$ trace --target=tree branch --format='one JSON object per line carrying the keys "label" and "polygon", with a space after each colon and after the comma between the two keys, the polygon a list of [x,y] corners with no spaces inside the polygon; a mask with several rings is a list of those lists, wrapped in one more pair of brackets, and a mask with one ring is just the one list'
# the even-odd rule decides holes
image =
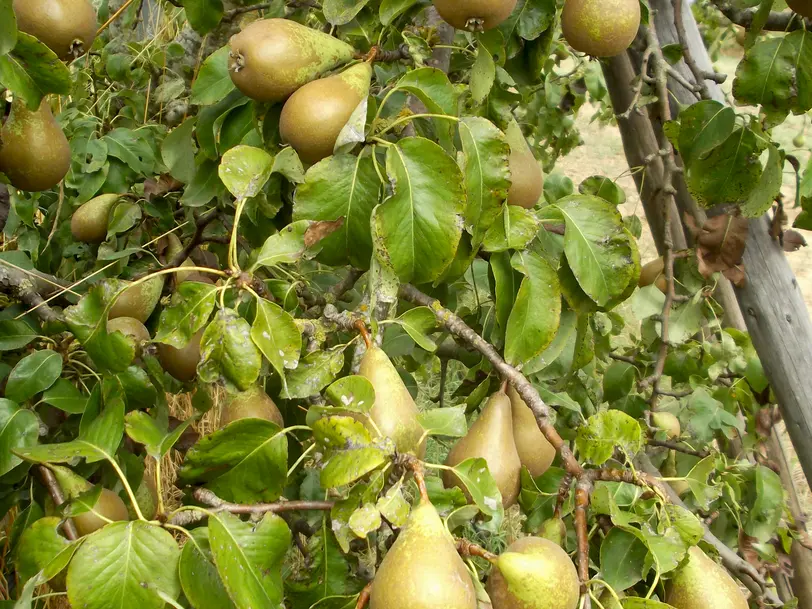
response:
{"label": "tree branch", "polygon": [[[812,21],[803,18],[799,15],[793,12],[771,12],[762,30],[770,31],[785,32],[812,28]],[[719,11],[733,23],[746,28],[750,28],[756,15],[757,9],[739,9],[734,7],[731,3],[726,0],[711,0]]]}
{"label": "tree branch", "polygon": [[[39,465],[37,470],[56,507],[61,505],[65,502],[65,498],[59,483],[49,468],[43,465]],[[63,525],[63,531],[67,539],[74,541],[79,537],[72,518],[66,518]]]}
{"label": "tree branch", "polygon": [[203,233],[208,226],[219,217],[220,211],[215,208],[206,214],[196,217],[195,222],[195,233],[180,252],[173,257],[162,269],[169,269],[176,268],[182,265],[196,247],[204,242]]}
{"label": "tree branch", "polygon": [[29,275],[20,270],[0,261],[0,290],[9,294],[18,299],[26,305],[45,322],[58,322],[63,321],[62,316],[49,306],[38,290],[37,281],[37,275],[33,273]]}
{"label": "tree branch", "polygon": [[[679,442],[665,441],[657,440],[652,438],[647,440],[647,444],[650,446],[665,448],[700,458],[704,458],[710,455],[710,451],[706,449],[701,450],[697,450]],[[666,395],[664,392],[662,395]]]}

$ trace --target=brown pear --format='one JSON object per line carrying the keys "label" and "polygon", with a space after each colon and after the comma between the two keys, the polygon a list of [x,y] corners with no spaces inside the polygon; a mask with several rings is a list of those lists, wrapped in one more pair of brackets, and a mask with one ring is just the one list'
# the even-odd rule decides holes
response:
{"label": "brown pear", "polygon": [[568,554],[557,544],[549,540],[536,537],[525,537],[513,543],[497,559],[488,579],[487,590],[494,609],[577,609],[580,596],[580,585],[576,569]]}
{"label": "brown pear", "polygon": [[456,29],[477,31],[494,29],[509,17],[517,4],[517,0],[434,0],[434,6],[442,18]]}
{"label": "brown pear", "polygon": [[31,111],[20,98],[15,98],[9,115],[0,132],[0,173],[4,173],[15,188],[26,191],[41,191],[48,190],[59,184],[70,168],[71,158],[70,146],[61,128],[54,118],[47,100],[43,99],[38,110]]}
{"label": "brown pear", "polygon": [[255,386],[245,391],[237,394],[221,409],[220,420],[222,428],[237,420],[250,418],[267,420],[284,428],[284,423],[282,415],[275,403],[261,387]]}
{"label": "brown pear", "polygon": [[117,331],[134,339],[138,344],[150,341],[150,334],[144,325],[137,319],[130,317],[120,317],[108,321],[107,326],[108,334]]}
{"label": "brown pear", "polygon": [[296,150],[303,162],[312,164],[332,155],[339,135],[357,107],[368,96],[372,74],[372,66],[365,62],[356,65],[339,74],[311,82],[297,90],[286,102],[281,113],[279,125],[281,138]]}
{"label": "brown pear", "polygon": [[71,231],[74,238],[79,241],[93,244],[103,242],[107,236],[109,215],[113,207],[120,199],[119,194],[103,194],[88,201],[75,210],[71,219]]}
{"label": "brown pear", "polygon": [[[80,536],[88,535],[108,524],[107,519],[114,522],[129,520],[129,514],[126,505],[116,493],[105,488],[102,492],[92,509],[73,517],[73,521]],[[64,494],[67,500],[74,499],[92,488],[92,484],[65,466],[50,465],[49,467]]]}
{"label": "brown pear", "polygon": [[34,36],[55,52],[60,59],[67,60],[76,58],[90,50],[97,33],[97,16],[92,4],[87,0],[13,0],[13,7],[19,30]]}
{"label": "brown pear", "polygon": [[548,470],[554,459],[556,454],[555,448],[550,444],[539,428],[532,411],[512,386],[508,385],[508,394],[511,404],[513,431],[514,439],[521,463],[525,466],[534,478],[541,476]]}
{"label": "brown pear", "polygon": [[400,453],[411,453],[422,459],[425,455],[426,441],[423,436],[424,431],[417,418],[419,411],[412,397],[396,369],[383,350],[373,344],[368,349],[361,361],[359,374],[369,380],[375,390],[376,402],[368,414],[375,425],[369,424],[370,430],[379,432],[384,436],[392,439]]}
{"label": "brown pear", "polygon": [[159,302],[164,283],[164,276],[157,276],[143,282],[129,287],[117,298],[110,311],[108,316],[110,320],[120,317],[133,317],[142,323],[146,322]]}
{"label": "brown pear", "polygon": [[[466,435],[451,450],[444,464],[453,467],[470,458],[484,458],[502,496],[503,506],[508,507],[516,502],[520,489],[521,462],[514,442],[510,400],[504,392],[499,391],[490,397],[479,417],[471,427]],[[470,496],[465,486],[453,472],[446,470],[443,474],[443,480],[446,487],[458,486],[463,490],[470,501]]]}
{"label": "brown pear", "polygon": [[370,609],[477,609],[476,592],[469,572],[456,549],[455,543],[433,505],[424,499],[411,513],[407,522],[383,560],[374,579],[369,602]]}
{"label": "brown pear", "polygon": [[638,286],[642,288],[654,284],[664,293],[667,291],[667,283],[665,275],[665,266],[664,259],[660,257],[648,263],[642,267],[640,276],[638,280]]}
{"label": "brown pear", "polygon": [[179,349],[166,344],[159,343],[157,346],[157,356],[164,370],[177,379],[185,382],[193,380],[197,373],[197,366],[201,359],[200,346],[200,342],[205,328],[197,332],[190,340],[185,347]]}
{"label": "brown pear", "polygon": [[561,21],[562,29],[564,37],[571,47],[577,51],[596,57],[609,57],[617,55],[625,51],[636,37],[641,21],[641,14],[639,0],[565,0]]}
{"label": "brown pear", "polygon": [[351,46],[329,35],[290,20],[277,18],[255,21],[230,39],[229,70],[232,81],[245,95],[259,101],[276,103],[284,100],[300,87],[332,69],[352,60],[355,52]]}
{"label": "brown pear", "polygon": [[508,195],[508,204],[522,207],[528,209],[535,207],[542,195],[544,182],[542,169],[532,152],[516,120],[511,120],[506,131],[507,140],[511,150],[509,161],[511,176],[511,185]]}
{"label": "brown pear", "polygon": [[785,0],[790,9],[802,16],[808,18],[812,18],[812,0]]}
{"label": "brown pear", "polygon": [[733,578],[721,567],[699,548],[695,546],[689,550],[687,562],[677,570],[669,586],[666,602],[677,609],[748,609],[748,602]]}

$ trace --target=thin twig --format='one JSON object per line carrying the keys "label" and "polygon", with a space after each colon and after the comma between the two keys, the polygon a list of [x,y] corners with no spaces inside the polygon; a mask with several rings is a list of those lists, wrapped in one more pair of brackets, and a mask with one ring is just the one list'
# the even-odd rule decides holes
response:
{"label": "thin twig", "polygon": [[651,438],[647,440],[647,444],[650,446],[666,448],[679,452],[701,458],[704,458],[710,455],[710,451],[706,449],[698,450],[679,442],[658,440]]}
{"label": "thin twig", "polygon": [[127,0],[96,32],[96,36],[98,36],[104,32],[135,0]]}
{"label": "thin twig", "polygon": [[[766,31],[787,32],[805,29],[812,29],[812,21],[805,19],[799,15],[793,12],[771,12],[768,17],[762,29]],[[740,9],[736,8],[727,0],[712,0],[713,3],[722,14],[735,24],[743,27],[748,30],[753,22],[758,9]]]}
{"label": "thin twig", "polygon": [[333,501],[280,501],[272,503],[248,504],[239,504],[228,502],[220,498],[212,492],[203,488],[198,488],[193,493],[193,497],[202,504],[216,508],[215,511],[228,512],[234,514],[248,514],[277,513],[296,511],[321,510],[331,510],[334,505]]}
{"label": "thin twig", "polygon": [[[60,485],[50,469],[43,465],[39,465],[37,470],[55,505],[60,506],[66,501]],[[73,541],[78,539],[79,535],[71,518],[66,518],[63,525],[63,531],[67,539]]]}
{"label": "thin twig", "polygon": [[471,557],[480,557],[493,563],[499,556],[464,538],[456,538],[456,547],[459,554],[464,558]]}
{"label": "thin twig", "polygon": [[176,268],[182,265],[196,247],[205,241],[203,234],[208,225],[219,217],[220,213],[219,209],[214,209],[206,214],[199,216],[195,219],[195,233],[180,252],[177,253],[162,269],[167,269]]}

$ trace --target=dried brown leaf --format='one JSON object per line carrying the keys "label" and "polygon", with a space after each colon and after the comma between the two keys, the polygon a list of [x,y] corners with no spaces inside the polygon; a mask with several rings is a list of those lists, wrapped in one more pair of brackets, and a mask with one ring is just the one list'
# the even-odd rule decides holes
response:
{"label": "dried brown leaf", "polygon": [[320,221],[314,222],[306,231],[304,237],[304,243],[308,249],[342,227],[344,223],[344,216],[334,221]]}

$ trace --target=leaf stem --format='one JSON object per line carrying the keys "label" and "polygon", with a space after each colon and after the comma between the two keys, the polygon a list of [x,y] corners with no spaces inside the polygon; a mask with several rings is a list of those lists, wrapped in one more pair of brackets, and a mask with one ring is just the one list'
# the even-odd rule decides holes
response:
{"label": "leaf stem", "polygon": [[241,270],[239,266],[237,251],[237,239],[240,220],[246,201],[245,197],[237,200],[237,202],[229,249],[228,260],[229,266],[233,271],[238,272]]}
{"label": "leaf stem", "polygon": [[453,116],[441,114],[424,113],[422,114],[413,114],[399,119],[391,123],[375,135],[379,136],[382,135],[399,125],[409,122],[415,119],[424,118],[432,118],[449,120],[455,122],[459,122],[459,118]]}

